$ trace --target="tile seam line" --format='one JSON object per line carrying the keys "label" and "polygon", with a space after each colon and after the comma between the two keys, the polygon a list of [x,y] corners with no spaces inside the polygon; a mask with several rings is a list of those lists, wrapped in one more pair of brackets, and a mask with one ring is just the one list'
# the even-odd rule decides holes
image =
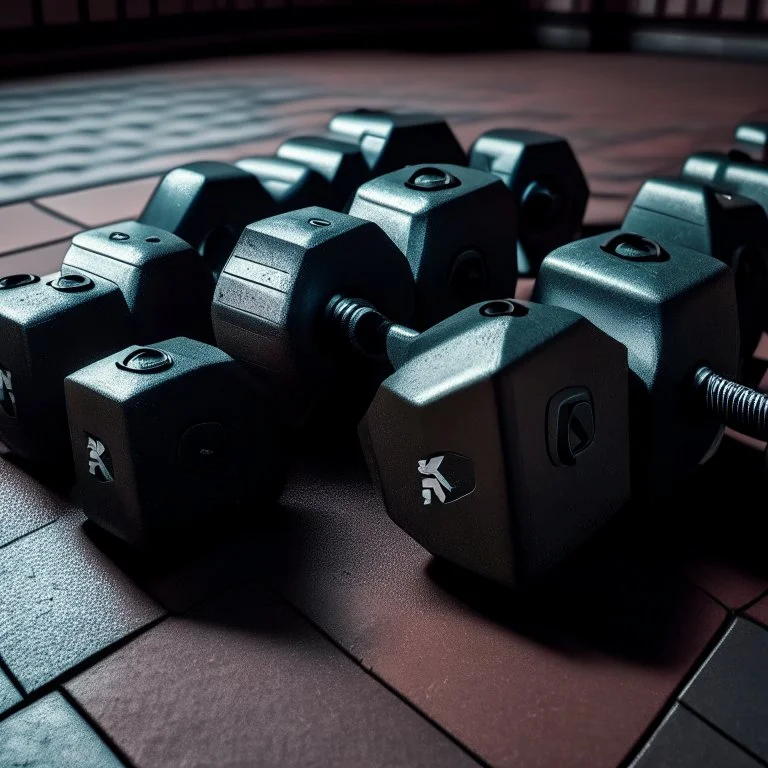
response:
{"label": "tile seam line", "polygon": [[304,613],[286,597],[275,589],[270,583],[265,580],[261,584],[293,612],[306,622],[368,676],[383,687],[456,746],[466,755],[484,768],[492,768],[492,764],[482,757],[421,709],[413,702],[376,673],[372,668],[368,668],[312,618]]}
{"label": "tile seam line", "polygon": [[735,620],[734,614],[726,609],[726,615],[692,663],[658,711],[643,731],[639,738],[619,764],[620,768],[630,768],[631,764],[640,754],[650,740],[655,734],[673,706],[680,703],[680,696],[705,661],[720,642]]}
{"label": "tile seam line", "polygon": [[101,740],[125,766],[133,768],[137,765],[125,752],[115,740],[104,730],[100,724],[79,702],[63,685],[59,685],[55,689],[73,709],[87,724]]}
{"label": "tile seam line", "polygon": [[39,700],[50,693],[63,687],[77,677],[154,628],[169,617],[169,613],[165,611],[162,615],[107,646],[99,650],[43,684],[29,692],[23,691],[24,700],[0,714],[0,724],[14,713]]}
{"label": "tile seam line", "polygon": [[705,724],[717,733],[723,738],[735,746],[741,751],[753,758],[759,765],[768,766],[768,762],[731,736],[727,732],[723,730],[716,724],[698,712],[685,702],[680,699],[677,703],[689,713]]}
{"label": "tile seam line", "polygon": [[41,525],[1,544],[0,545],[0,550],[46,528],[71,512],[73,510],[70,510],[58,516],[54,519],[44,523]]}
{"label": "tile seam line", "polygon": [[80,221],[49,207],[45,204],[40,202],[39,200],[34,199],[29,201],[32,206],[39,211],[55,218],[62,222],[82,228],[87,228],[87,225]]}

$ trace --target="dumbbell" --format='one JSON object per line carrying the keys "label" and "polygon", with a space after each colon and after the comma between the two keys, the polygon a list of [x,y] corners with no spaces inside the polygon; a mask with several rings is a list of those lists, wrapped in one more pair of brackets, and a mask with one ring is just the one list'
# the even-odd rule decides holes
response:
{"label": "dumbbell", "polygon": [[210,305],[215,279],[196,251],[176,236],[152,226],[128,221],[76,234],[62,264],[61,272],[47,276],[19,275],[0,278],[0,378],[3,382],[0,400],[0,437],[16,455],[66,476],[71,469],[70,445],[66,421],[63,381],[67,375],[131,343],[146,343],[178,334],[211,341]]}
{"label": "dumbbell", "polygon": [[64,385],[80,504],[90,520],[136,549],[151,549],[170,544],[178,549],[183,538],[216,528],[220,530],[255,517],[274,502],[282,487],[287,432],[275,419],[268,401],[244,369],[218,348],[185,338],[174,338],[144,347],[130,346],[67,376]]}
{"label": "dumbbell", "polygon": [[768,218],[760,205],[753,200],[733,194],[722,193],[699,183],[674,179],[650,179],[644,183],[632,202],[622,224],[622,231],[640,233],[654,240],[677,245],[719,259],[730,267],[734,274],[743,360],[750,359],[768,319]]}
{"label": "dumbbell", "polygon": [[381,384],[360,426],[361,443],[390,517],[431,553],[509,587],[526,587],[554,569],[630,499],[627,349],[576,313],[551,306],[507,299],[475,304],[420,334],[393,324],[362,303],[338,299],[329,314],[351,344],[371,355],[384,348],[396,371]]}
{"label": "dumbbell", "polygon": [[669,494],[715,451],[726,425],[761,440],[768,438],[768,397],[734,381],[739,367],[739,330],[733,273],[723,262],[683,246],[668,236],[658,241],[638,234],[616,231],[567,244],[545,258],[534,291],[534,300],[576,311],[628,348],[631,377],[631,424],[633,475],[633,493],[651,500]]}
{"label": "dumbbell", "polygon": [[414,163],[444,163],[466,165],[466,156],[444,119],[428,114],[398,114],[368,110],[359,110],[336,115],[329,124],[329,133],[325,136],[301,136],[288,139],[277,149],[277,156],[312,169],[324,176],[331,186],[333,194],[325,206],[337,210],[345,210],[357,188],[367,180]]}
{"label": "dumbbell", "polygon": [[[394,520],[435,553],[513,587],[524,584],[553,567],[628,500],[629,489],[627,437],[627,364],[625,348],[570,311],[511,300],[478,303],[422,333],[392,321],[387,314],[406,318],[413,310],[414,280],[405,257],[376,225],[339,213],[311,207],[249,226],[221,276],[240,274],[216,300],[214,318],[242,359],[265,375],[252,377],[267,391],[316,403],[328,389],[347,385],[357,369],[379,374],[385,363],[396,370],[379,391],[366,417],[365,438],[388,509]],[[188,452],[180,446],[191,426],[235,421],[249,399],[230,395],[230,384],[213,376],[197,382],[170,362],[188,355],[192,368],[201,345],[179,349],[166,342],[145,349],[131,348],[69,376],[66,385],[70,424],[86,513],[99,524],[130,542],[144,542],[157,527],[168,533],[187,522],[181,511],[189,506],[201,519],[212,488],[188,482],[183,456],[199,461],[201,444],[222,461],[216,438],[203,435]],[[261,451],[272,439],[259,425],[262,413],[244,427]],[[246,460],[244,478],[259,489],[261,464]],[[431,528],[420,519],[444,504],[448,514],[433,517]],[[218,358],[229,367],[232,359],[217,351]],[[225,417],[211,411],[231,407]],[[428,490],[433,507],[424,511]]]}
{"label": "dumbbell", "polygon": [[412,166],[381,176],[364,184],[358,189],[350,208],[350,215],[374,222],[383,229],[409,261],[416,284],[416,311],[412,322],[421,330],[478,301],[514,294],[517,277],[516,254],[516,223],[513,199],[510,191],[494,174],[456,165],[439,164]]}
{"label": "dumbbell", "polygon": [[213,273],[217,275],[245,226],[255,220],[278,213],[278,204],[261,182],[257,174],[248,169],[226,163],[213,161],[201,161],[174,168],[161,179],[139,217],[140,222],[172,233],[184,240],[200,253]]}
{"label": "dumbbell", "polygon": [[471,167],[497,174],[513,193],[517,215],[518,237],[518,271],[525,276],[535,275],[543,258],[554,249],[574,239],[581,227],[589,195],[589,189],[581,167],[567,140],[559,136],[543,132],[520,129],[499,129],[486,132],[476,139],[470,150],[469,163]]}
{"label": "dumbbell", "polygon": [[287,421],[297,424],[306,420],[319,400],[334,391],[341,400],[359,395],[357,401],[367,407],[372,382],[337,361],[330,366],[318,335],[317,318],[334,292],[347,291],[372,301],[392,319],[422,329],[475,302],[498,295],[514,295],[516,280],[514,220],[509,212],[509,192],[496,177],[472,169],[446,165],[407,168],[379,178],[361,187],[352,206],[356,217],[314,206],[250,224],[244,231],[217,283],[212,310],[216,342],[222,349],[274,384],[271,389],[282,403]]}
{"label": "dumbbell", "polygon": [[751,121],[741,123],[735,128],[734,135],[736,146],[729,154],[730,158],[734,160],[751,161],[764,164],[768,163],[768,123],[759,121],[755,122]]}

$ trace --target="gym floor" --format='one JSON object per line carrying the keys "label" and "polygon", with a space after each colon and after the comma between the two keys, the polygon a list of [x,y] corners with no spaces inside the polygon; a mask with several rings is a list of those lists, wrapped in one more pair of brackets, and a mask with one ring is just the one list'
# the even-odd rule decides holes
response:
{"label": "gym floor", "polygon": [[[768,576],[763,547],[768,526],[752,508],[763,483],[761,446],[727,439],[721,452],[678,497],[662,507],[627,510],[553,581],[529,595],[512,595],[437,562],[388,519],[350,436],[346,443],[300,449],[282,500],[245,531],[218,533],[205,548],[146,561],[121,550],[88,525],[70,493],[50,487],[8,458],[0,458],[0,765],[251,766],[517,765],[610,767],[630,763],[667,715],[665,734],[694,733],[730,766],[768,763],[765,735],[733,732],[705,707],[711,700],[684,686],[721,637],[747,648],[758,623],[768,624]],[[465,146],[487,128],[509,125],[547,130],[568,136],[589,178],[592,192],[586,223],[602,228],[618,223],[635,189],[650,175],[675,175],[689,152],[728,148],[735,122],[768,116],[765,66],[707,60],[574,53],[414,54],[313,53],[218,60],[7,83],[0,86],[0,273],[56,271],[73,232],[138,215],[162,171],[193,159],[233,159],[274,150],[287,135],[322,131],[333,112],[358,106],[433,111],[446,115]],[[768,691],[765,664],[753,674]],[[658,765],[646,750],[637,765]]]}

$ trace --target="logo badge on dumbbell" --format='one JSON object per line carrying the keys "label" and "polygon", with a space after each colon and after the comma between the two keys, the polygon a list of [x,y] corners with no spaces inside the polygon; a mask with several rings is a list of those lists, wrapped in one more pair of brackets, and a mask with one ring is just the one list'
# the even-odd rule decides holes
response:
{"label": "logo badge on dumbbell", "polygon": [[0,367],[0,408],[11,418],[15,417],[16,412],[15,405],[16,401],[13,389],[12,375],[10,371],[4,368]]}
{"label": "logo badge on dumbbell", "polygon": [[95,477],[99,482],[112,482],[114,479],[111,467],[111,459],[106,447],[103,442],[93,437],[87,436],[87,447],[89,455],[89,473]]}
{"label": "logo badge on dumbbell", "polygon": [[431,505],[435,497],[440,504],[449,504],[471,493],[475,488],[474,466],[470,458],[455,453],[446,453],[430,456],[425,459],[418,460],[418,472],[421,477],[421,489],[423,505]]}

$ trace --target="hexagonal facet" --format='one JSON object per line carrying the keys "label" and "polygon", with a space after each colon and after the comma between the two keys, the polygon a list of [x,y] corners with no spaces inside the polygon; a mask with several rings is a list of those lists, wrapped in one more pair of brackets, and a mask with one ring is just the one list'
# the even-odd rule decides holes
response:
{"label": "hexagonal facet", "polygon": [[513,193],[518,215],[518,266],[521,274],[535,274],[543,258],[555,248],[573,239],[581,226],[589,194],[587,182],[576,157],[566,138],[542,132],[519,129],[499,129],[486,132],[475,141],[470,151],[470,166],[493,173],[500,177]]}
{"label": "hexagonal facet", "polygon": [[362,109],[338,114],[330,121],[329,128],[334,134],[342,135],[356,142],[364,155],[372,176],[377,176],[397,170],[411,164],[442,163],[465,165],[467,161],[466,155],[446,121],[439,116],[426,113],[408,113],[400,114]]}
{"label": "hexagonal facet", "polygon": [[148,343],[175,335],[183,335],[203,340],[211,339],[209,311],[214,285],[213,277],[197,253],[185,241],[161,229],[133,221],[125,221],[80,233],[74,237],[62,264],[62,274],[80,273],[103,277],[119,287],[131,313],[134,330],[133,342]]}
{"label": "hexagonal facet", "polygon": [[218,529],[236,514],[254,515],[273,502],[280,488],[284,456],[283,430],[277,426],[268,404],[239,365],[218,348],[178,337],[147,348],[140,363],[135,362],[139,347],[130,347],[70,375],[65,383],[68,416],[76,471],[84,512],[99,526],[131,544],[140,546],[209,525]]}
{"label": "hexagonal facet", "polygon": [[531,582],[559,563],[630,498],[626,348],[571,311],[523,302],[506,302],[518,308],[514,312],[482,311],[483,304],[471,307],[421,334],[412,342],[394,374],[382,383],[360,429],[363,445],[392,519],[432,553],[509,586]]}
{"label": "hexagonal facet", "polygon": [[621,226],[626,231],[640,233],[652,239],[678,245],[721,260],[733,270],[739,311],[742,357],[748,360],[757,344],[768,316],[765,298],[768,293],[768,218],[760,205],[753,200],[732,194],[721,193],[698,183],[673,179],[652,179],[645,182],[634,199]]}
{"label": "hexagonal facet", "polygon": [[328,136],[301,136],[289,139],[278,148],[277,156],[303,165],[314,170],[327,179],[331,188],[331,197],[327,207],[337,210],[345,210],[358,187],[372,176],[360,148],[353,142]]}
{"label": "hexagonal facet", "polygon": [[488,173],[458,166],[441,164],[433,166],[414,166],[379,177],[361,186],[350,209],[350,214],[375,222],[385,231],[407,258],[416,282],[416,313],[413,324],[423,330],[475,302],[514,294],[517,276],[515,211],[511,195],[498,178]]}
{"label": "hexagonal facet", "polygon": [[570,243],[544,259],[534,293],[534,300],[567,308],[579,313],[627,347],[631,372],[633,469],[634,492],[657,497],[672,491],[705,457],[720,434],[720,425],[691,414],[685,405],[695,368],[704,363],[725,377],[734,377],[738,370],[739,335],[733,274],[722,262],[683,247],[668,239],[658,243],[617,231]]}
{"label": "hexagonal facet", "polygon": [[170,171],[161,179],[139,218],[142,223],[163,229],[174,234],[188,243],[202,255],[214,273],[218,274],[244,227],[254,221],[278,213],[276,203],[257,178],[247,170],[222,162],[202,161],[181,166]]}
{"label": "hexagonal facet", "polygon": [[[329,206],[333,201],[333,193],[329,181],[318,172],[299,163],[275,156],[255,156],[241,159],[236,163],[237,167],[257,177],[266,190],[270,193],[277,206],[275,214],[309,206]],[[255,217],[246,223],[251,223],[261,217]]]}
{"label": "hexagonal facet", "polygon": [[246,228],[218,282],[212,310],[217,345],[252,368],[279,398],[290,421],[303,421],[315,403],[334,389],[352,393],[360,382],[360,372],[368,369],[367,362],[357,359],[345,346],[335,344],[323,320],[329,301],[337,294],[366,300],[395,322],[409,323],[413,306],[413,282],[407,262],[382,231],[372,223],[327,209],[312,207],[264,220]]}

